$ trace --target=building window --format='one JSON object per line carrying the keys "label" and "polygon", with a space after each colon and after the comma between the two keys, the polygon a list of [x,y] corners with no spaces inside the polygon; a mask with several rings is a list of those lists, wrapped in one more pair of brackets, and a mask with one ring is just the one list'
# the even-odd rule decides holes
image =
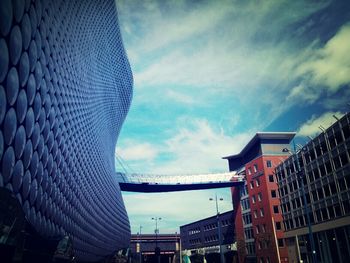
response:
{"label": "building window", "polygon": [[253,204],[256,203],[256,199],[254,194],[252,197],[252,202]]}
{"label": "building window", "polygon": [[252,180],[250,183],[250,189],[253,189],[254,188],[254,184]]}
{"label": "building window", "polygon": [[281,222],[277,221],[276,223],[275,221],[276,229],[277,230],[281,230],[282,228]]}
{"label": "building window", "polygon": [[279,213],[279,209],[278,204],[277,206],[273,206],[273,210],[275,214],[278,214]]}
{"label": "building window", "polygon": [[257,164],[254,164],[253,169],[254,167],[254,169],[255,174],[258,170]]}
{"label": "building window", "polygon": [[272,163],[271,160],[267,160],[266,163],[267,168],[268,167],[272,167]]}
{"label": "building window", "polygon": [[276,198],[277,197],[277,193],[276,190],[271,190],[271,196],[272,198]]}
{"label": "building window", "polygon": [[273,175],[269,175],[269,182],[274,182],[274,176]]}
{"label": "building window", "polygon": [[258,250],[261,250],[262,246],[262,244],[260,240],[258,243]]}
{"label": "building window", "polygon": [[258,224],[256,227],[256,233],[259,234],[260,232],[260,226]]}
{"label": "building window", "polygon": [[263,217],[264,216],[264,212],[263,208],[260,208],[260,216]]}
{"label": "building window", "polygon": [[262,201],[262,193],[260,191],[258,194],[258,201]]}
{"label": "building window", "polygon": [[261,228],[263,234],[264,233],[266,232],[266,225],[264,223]]}
{"label": "building window", "polygon": [[246,239],[250,239],[254,238],[253,231],[253,229],[251,228],[247,228],[244,230],[245,238]]}
{"label": "building window", "polygon": [[252,172],[250,166],[248,169],[248,175],[251,175]]}
{"label": "building window", "polygon": [[258,177],[256,180],[256,186],[259,187],[260,185],[260,181]]}
{"label": "building window", "polygon": [[257,210],[254,210],[254,218],[257,218]]}
{"label": "building window", "polygon": [[243,215],[243,220],[245,225],[253,223],[252,222],[251,214],[249,213]]}
{"label": "building window", "polygon": [[282,238],[280,239],[278,239],[278,246],[280,247],[284,247],[284,239]]}

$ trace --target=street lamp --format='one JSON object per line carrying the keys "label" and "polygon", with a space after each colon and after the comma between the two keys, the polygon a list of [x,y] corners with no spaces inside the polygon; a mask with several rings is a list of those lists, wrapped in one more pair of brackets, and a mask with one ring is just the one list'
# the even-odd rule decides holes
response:
{"label": "street lamp", "polygon": [[142,263],[142,249],[141,247],[142,237],[141,235],[142,227],[140,224],[139,230],[140,228],[138,235],[139,233],[139,263]]}
{"label": "street lamp", "polygon": [[159,231],[158,226],[158,220],[159,220],[163,219],[159,217],[152,217],[152,220],[155,220],[155,226],[156,242],[155,254],[157,258],[157,262],[160,263],[160,248],[158,246],[158,235]]}
{"label": "street lamp", "polygon": [[[304,187],[304,183],[303,178],[304,175],[301,169],[298,156],[298,152],[296,152],[295,157],[296,155],[297,174],[297,178],[298,180],[301,184],[301,188],[304,205],[304,210],[306,217],[307,222],[309,239],[311,244],[312,260],[313,263],[317,262],[315,246],[312,229],[310,217],[310,212],[309,208],[307,204],[306,195]],[[305,150],[302,146],[299,152],[300,152],[303,165],[303,169],[305,170],[304,153]],[[293,155],[293,152],[287,148],[283,148],[282,152],[287,152],[291,155]]]}
{"label": "street lamp", "polygon": [[[218,199],[216,194],[215,194],[216,212],[217,223],[218,229],[219,246],[220,260],[221,263],[224,263],[224,258],[223,256],[221,244],[222,244],[221,230],[220,215],[218,207]],[[214,201],[214,199],[213,198],[209,198],[209,201]],[[219,201],[223,201],[223,198],[219,198]]]}

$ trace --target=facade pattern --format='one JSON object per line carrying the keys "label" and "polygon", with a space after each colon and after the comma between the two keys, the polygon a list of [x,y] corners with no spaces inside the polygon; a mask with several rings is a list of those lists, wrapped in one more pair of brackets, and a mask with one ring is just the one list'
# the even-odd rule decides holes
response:
{"label": "facade pattern", "polygon": [[[322,133],[309,142],[276,168],[276,173],[278,180],[284,224],[288,244],[293,252],[291,255],[293,260],[302,259],[308,263],[311,259],[311,241],[308,237],[308,216],[312,228],[316,255],[318,262],[345,262],[350,256],[350,184],[350,113],[346,115],[326,130],[322,128]],[[303,190],[305,194],[308,214],[306,214]]]}
{"label": "facade pattern", "polygon": [[76,1],[19,1],[1,0],[0,6],[0,187],[5,187],[13,192],[22,206],[26,218],[40,235],[49,238],[59,238],[66,234],[72,237],[76,256],[81,260],[95,261],[121,248],[128,247],[130,236],[129,223],[115,172],[114,153],[118,135],[129,108],[132,95],[132,75],[123,45],[119,28],[115,1],[98,1],[92,0]]}

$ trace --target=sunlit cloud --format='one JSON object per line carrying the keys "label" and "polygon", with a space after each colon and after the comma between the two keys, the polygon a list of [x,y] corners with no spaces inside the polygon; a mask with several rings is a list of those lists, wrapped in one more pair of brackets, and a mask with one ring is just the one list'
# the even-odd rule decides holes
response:
{"label": "sunlit cloud", "polygon": [[139,160],[137,161],[144,160],[151,160],[155,158],[158,153],[157,154],[157,149],[150,144],[148,143],[142,143],[134,144],[132,141],[128,140],[130,141],[126,141],[125,148],[123,148],[117,149],[117,153],[122,156],[123,156],[124,159],[132,161],[135,160]]}
{"label": "sunlit cloud", "polygon": [[327,112],[317,117],[312,115],[311,119],[307,120],[299,129],[297,133],[298,136],[314,136],[320,133],[321,131],[320,126],[326,128],[327,128],[337,121],[335,117],[340,118],[344,115],[344,113],[338,112]]}
{"label": "sunlit cloud", "polygon": [[316,85],[327,86],[333,93],[339,89],[344,85],[350,83],[350,45],[348,44],[350,41],[350,24],[346,24],[338,31],[336,35],[327,42],[325,46],[314,52],[313,57],[298,68],[301,73],[307,73],[311,75],[310,80],[311,84]]}
{"label": "sunlit cloud", "polygon": [[[126,145],[122,145],[119,154],[126,162],[130,164],[134,172],[158,174],[183,174],[194,173],[196,174],[210,172],[221,172],[228,171],[227,161],[220,158],[221,157],[237,153],[249,140],[254,134],[249,132],[242,134],[237,134],[233,136],[227,136],[218,128],[211,127],[207,120],[203,119],[190,120],[184,118],[179,125],[185,122],[190,123],[185,127],[177,127],[175,134],[163,142],[151,144],[146,144],[136,141],[129,141]],[[160,159],[165,156],[171,156],[166,162],[155,161],[158,157]],[[147,159],[146,157],[152,157]]]}

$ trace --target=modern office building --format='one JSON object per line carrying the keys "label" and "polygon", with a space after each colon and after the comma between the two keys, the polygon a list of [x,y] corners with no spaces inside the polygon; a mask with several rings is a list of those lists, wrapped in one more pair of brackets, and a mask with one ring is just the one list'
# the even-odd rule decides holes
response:
{"label": "modern office building", "polygon": [[156,247],[159,247],[160,260],[159,262],[164,263],[175,262],[180,262],[180,234],[157,234],[159,235],[151,234],[132,234],[131,237],[130,250],[132,257],[132,262],[138,262],[136,263],[147,262],[158,262],[156,258]]}
{"label": "modern office building", "polygon": [[[204,255],[211,263],[215,259],[208,259],[211,257],[215,257],[216,262],[220,261],[218,221],[217,215],[184,225],[180,227],[181,241],[181,250],[186,252],[190,255]],[[219,215],[221,230],[220,228],[221,238],[221,246],[222,252],[227,262],[232,262],[232,260],[235,256],[236,252],[234,225],[233,211],[229,211]]]}
{"label": "modern office building", "polygon": [[[52,240],[59,240],[68,235],[73,242],[75,258],[80,261],[98,261],[129,245],[130,235],[129,221],[124,205],[115,171],[115,149],[117,138],[131,103],[133,78],[123,45],[118,23],[116,4],[114,0],[97,1],[93,0],[74,0],[70,1],[52,0],[15,1],[1,0],[0,5],[0,187],[8,189],[23,209],[25,219],[40,237]],[[14,231],[21,220],[11,217],[5,217],[0,213],[0,228],[7,233],[0,233],[0,245],[7,245],[13,238]],[[36,258],[36,262],[40,262],[39,253]],[[9,211],[14,207],[8,206]]]}
{"label": "modern office building", "polygon": [[283,223],[282,215],[279,208],[280,202],[278,196],[278,188],[277,181],[274,175],[274,168],[288,156],[281,150],[289,149],[289,145],[295,134],[294,132],[262,132],[256,134],[242,150],[239,154],[224,157],[228,162],[230,171],[236,171],[240,174],[244,174],[246,179],[246,183],[244,187],[236,188],[232,188],[232,195],[234,210],[234,220],[236,234],[239,262],[262,262],[266,263],[273,262],[288,262],[288,253],[287,248],[284,243],[284,236],[282,227]]}
{"label": "modern office building", "polygon": [[[276,174],[278,179],[279,193],[284,222],[282,226],[285,231],[286,246],[288,247],[290,262],[312,262],[311,250],[315,251],[316,262],[349,262],[350,254],[350,131],[350,114],[348,113],[330,127],[325,129],[321,127],[322,132],[292,155],[276,168]],[[306,201],[305,208],[304,196]]]}

